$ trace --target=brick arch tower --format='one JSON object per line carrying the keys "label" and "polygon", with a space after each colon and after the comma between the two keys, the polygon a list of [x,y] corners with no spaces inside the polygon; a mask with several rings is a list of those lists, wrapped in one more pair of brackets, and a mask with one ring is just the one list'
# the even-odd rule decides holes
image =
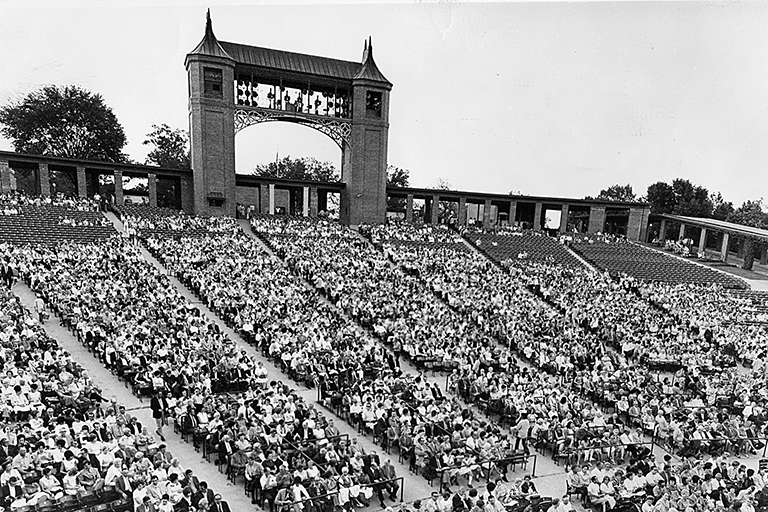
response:
{"label": "brick arch tower", "polygon": [[389,120],[389,98],[392,85],[379,70],[373,58],[373,46],[370,38],[365,42],[361,63],[220,41],[214,35],[209,11],[203,40],[186,56],[185,64],[188,76],[191,159],[194,181],[195,213],[199,215],[235,215],[235,134],[250,125],[271,121],[293,122],[309,126],[326,134],[339,145],[342,155],[342,181],[345,185],[341,194],[340,219],[346,225],[384,222],[386,210],[386,178]]}

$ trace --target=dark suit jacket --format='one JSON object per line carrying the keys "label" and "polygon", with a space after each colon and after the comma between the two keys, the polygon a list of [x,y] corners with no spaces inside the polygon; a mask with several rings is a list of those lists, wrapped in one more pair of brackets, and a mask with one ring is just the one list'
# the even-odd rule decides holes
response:
{"label": "dark suit jacket", "polygon": [[202,493],[202,489],[192,494],[191,501],[193,506],[197,507],[198,504],[203,497],[205,497],[209,504],[213,504],[215,494],[210,488],[207,489],[205,494]]}
{"label": "dark suit jacket", "polygon": [[188,511],[190,508],[190,504],[186,497],[182,497],[182,499],[175,505],[174,506],[174,510],[175,512],[179,512]]}
{"label": "dark suit jacket", "polygon": [[182,487],[191,487],[195,492],[199,489],[200,485],[200,483],[198,477],[194,475],[192,475],[192,477],[188,479],[186,477],[181,481]]}
{"label": "dark suit jacket", "polygon": [[227,502],[222,500],[219,504],[212,502],[210,508],[209,507],[210,512],[230,512],[230,509]]}
{"label": "dark suit jacket", "polygon": [[0,487],[0,499],[5,502],[11,502],[17,498],[23,496],[24,490],[22,486],[12,486],[8,483]]}

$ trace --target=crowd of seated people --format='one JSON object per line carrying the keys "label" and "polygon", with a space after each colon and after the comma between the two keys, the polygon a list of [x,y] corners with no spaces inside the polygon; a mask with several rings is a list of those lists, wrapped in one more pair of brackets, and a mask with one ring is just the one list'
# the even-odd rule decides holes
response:
{"label": "crowd of seated people", "polygon": [[758,365],[762,368],[765,364],[765,345],[768,340],[768,314],[754,307],[751,300],[729,292],[717,285],[676,285],[655,282],[640,284],[640,292],[648,300],[667,311],[692,329],[702,332],[706,338],[716,338],[721,340],[725,350],[734,355],[744,362],[753,363],[760,358]]}
{"label": "crowd of seated people", "polygon": [[373,338],[359,331],[330,305],[321,300],[315,291],[304,286],[278,261],[274,259],[252,238],[241,232],[230,237],[184,237],[177,239],[155,236],[147,238],[147,245],[169,269],[201,297],[206,304],[248,341],[261,348],[264,353],[279,360],[280,367],[296,380],[311,386],[318,375],[324,375],[331,371],[363,378],[365,374],[374,375],[383,367],[390,364],[383,350],[375,345]]}
{"label": "crowd of seated people", "polygon": [[136,235],[144,233],[161,232],[182,233],[188,235],[194,233],[201,234],[222,233],[231,234],[240,230],[236,220],[229,217],[202,217],[190,216],[178,211],[167,208],[158,208],[146,206],[130,206],[122,205],[114,208],[124,226],[125,233]]}
{"label": "crowd of seated people", "polygon": [[[633,429],[627,434],[625,426],[647,428],[671,441],[679,438],[674,423],[683,434],[680,454],[719,453],[721,443],[696,436],[718,434],[715,423],[726,424],[732,439],[756,427],[763,402],[751,373],[742,383],[750,398],[738,416],[730,409],[717,419],[717,403],[708,399],[724,388],[723,376],[698,374],[695,368],[712,366],[721,351],[720,343],[709,343],[705,357],[694,355],[695,344],[708,344],[703,331],[698,333],[635,294],[636,283],[613,280],[599,273],[586,278],[543,263],[519,262],[508,276],[458,242],[452,233],[406,233],[402,244],[391,227],[377,239],[387,247],[380,253],[350,231],[324,221],[258,218],[253,220],[254,229],[287,261],[293,271],[311,281],[342,309],[410,357],[432,354],[461,368],[452,380],[460,394],[504,404],[503,413],[510,414],[514,435],[504,443],[525,447],[528,441],[552,439],[562,452],[575,452],[567,462],[624,461],[643,446]],[[182,273],[213,308],[275,355],[291,370],[312,371],[319,360],[323,367],[324,391],[356,423],[384,440],[402,439],[401,431],[386,432],[404,416],[416,417],[415,426],[423,428],[424,461],[432,460],[449,478],[476,474],[492,456],[467,455],[469,447],[497,441],[497,426],[475,420],[468,409],[397,371],[397,364],[368,337],[358,346],[360,333],[303,286],[285,269],[263,252],[255,241],[234,231],[221,239],[149,239],[149,244],[174,272]],[[46,298],[61,306],[66,320],[84,328],[82,338],[97,347],[108,365],[120,359],[115,354],[132,354],[138,368],[143,357],[152,362],[146,381],[151,388],[156,376],[168,383],[180,400],[193,399],[188,391],[199,387],[204,395],[218,390],[211,381],[218,372],[243,371],[242,375],[253,375],[253,362],[229,349],[224,360],[189,366],[193,355],[224,338],[179,297],[168,320],[140,314],[154,305],[143,302],[128,303],[129,317],[100,318],[95,312],[100,301],[122,305],[131,290],[150,290],[159,309],[173,303],[166,278],[145,267],[127,277],[142,284],[137,289],[126,285],[114,274],[139,261],[139,252],[121,241],[87,256],[67,245],[56,250],[14,249],[5,252]],[[634,369],[608,345],[618,346],[630,360],[650,361],[655,352],[694,363],[667,385],[671,396],[654,402],[646,372]],[[572,381],[581,394],[613,401],[611,414],[579,398],[559,403],[557,393]],[[163,335],[184,325],[182,339],[171,341],[171,357],[153,337],[155,324]],[[676,395],[696,391],[707,400],[683,417],[672,418],[687,408]],[[166,371],[178,354],[174,347],[182,347],[180,362],[190,371]],[[516,364],[511,347],[532,364],[531,369]],[[379,381],[403,394],[394,399],[376,385]],[[503,289],[508,295],[489,293],[479,276],[485,274],[491,289]],[[81,297],[91,298],[85,308],[77,306]],[[740,447],[745,452],[758,447],[749,442]],[[125,336],[113,343],[117,326]],[[649,324],[635,323],[639,315],[651,320]],[[393,258],[409,275],[390,265]],[[566,294],[566,281],[578,290]],[[365,377],[369,364],[379,368]],[[406,402],[413,395],[424,400]],[[285,302],[281,292],[291,290]],[[386,429],[380,419],[390,420]]]}
{"label": "crowd of seated people", "polygon": [[[549,330],[552,324],[540,323],[541,319],[527,312],[523,302],[523,320],[518,316],[506,316],[503,309],[496,310],[491,317],[501,317],[504,324],[518,325],[522,322],[535,325],[534,332],[549,334],[533,352],[530,342],[523,348],[523,356],[537,365],[560,373],[574,371],[573,382],[589,397],[623,416],[624,424],[656,436],[671,448],[686,454],[700,453],[702,444],[696,439],[702,432],[711,439],[729,439],[731,452],[751,453],[757,444],[744,438],[764,436],[764,423],[752,419],[748,423],[729,411],[729,423],[722,428],[709,421],[709,417],[717,414],[717,398],[723,398],[743,407],[750,403],[765,404],[765,398],[758,396],[741,397],[744,393],[725,386],[719,375],[702,376],[695,367],[678,375],[673,381],[655,386],[647,370],[630,368],[616,353],[606,350],[599,344],[584,347],[584,337],[574,345],[570,339]],[[428,242],[435,236],[427,235],[423,247],[383,245],[400,265],[417,270],[432,287],[452,303],[477,305],[515,304],[516,294],[504,295],[519,287],[520,283],[509,279],[496,280],[491,269],[480,266],[477,270],[473,266],[473,256],[461,250],[451,252],[444,246],[434,246]],[[637,296],[626,293],[622,284],[597,275],[594,281],[583,281],[586,288],[598,282],[597,291],[602,287],[608,297],[602,308],[610,301],[617,305],[638,303],[638,311],[651,311]],[[514,396],[512,389],[523,395],[535,389],[546,391],[548,387],[537,381],[531,386],[520,385],[521,378],[515,372],[516,382],[502,376],[493,380],[487,395],[499,395],[501,388],[507,396]],[[599,329],[602,322],[595,323],[575,317],[588,336],[591,330],[604,340],[616,339],[616,333]],[[485,391],[483,378],[468,372],[456,380],[465,382],[463,390],[475,388]],[[556,282],[554,287],[542,278],[553,277],[542,272],[541,279],[532,282],[545,295],[563,285]],[[636,358],[639,352],[637,344],[625,339],[621,345],[625,355]],[[417,231],[428,233],[431,228],[398,227],[411,242]],[[595,440],[583,438],[575,454],[582,455]],[[742,379],[755,387],[761,382],[750,376]],[[703,396],[708,400],[697,405],[693,397]],[[716,447],[725,448],[726,442],[705,443]],[[688,340],[683,346],[686,352],[694,352]],[[388,230],[387,239],[393,238],[392,227],[375,229]],[[680,338],[667,337],[665,343],[680,342]],[[546,356],[538,360],[530,357],[543,351]],[[578,421],[565,427],[572,430],[579,427]],[[591,302],[600,292],[583,297]],[[444,283],[450,283],[450,294],[445,294]],[[578,301],[571,304],[559,303],[570,308]],[[563,354],[556,351],[561,347],[566,349]],[[579,345],[584,358],[579,359]],[[572,438],[567,445],[574,447]],[[482,317],[482,311],[475,316]]]}
{"label": "crowd of seated people", "polygon": [[[621,412],[626,419],[627,423],[641,429],[636,433],[633,428],[627,432],[625,423],[617,424],[622,428],[618,430],[609,428],[601,437],[595,437],[591,443],[586,443],[579,452],[586,458],[594,460],[604,458],[607,452],[620,459],[625,457],[615,454],[623,454],[631,452],[627,448],[640,450],[642,446],[641,435],[644,430],[648,430],[652,433],[667,435],[667,430],[662,426],[666,419],[662,415],[685,410],[680,403],[673,403],[673,398],[659,404],[654,402],[650,394],[641,392],[636,398],[640,401],[630,403],[629,396],[621,395],[621,400],[617,400],[613,405],[623,409]],[[653,310],[650,305],[643,303],[624,289],[625,284],[619,283],[615,287],[611,280],[605,279],[597,282],[599,286],[603,286],[609,289],[608,297],[618,297],[619,304],[640,312],[652,312],[651,317],[661,318],[662,322],[668,320]],[[683,432],[683,436],[678,439],[683,454],[711,453],[705,443],[699,445],[697,437],[701,431],[713,426],[712,422],[705,421],[704,418],[696,418],[700,421],[688,421],[681,430],[695,426],[690,432]],[[301,226],[297,229],[285,226],[285,221],[277,221],[277,224],[261,230],[262,233],[268,233],[271,242],[281,236],[307,236],[307,234],[300,234],[303,230],[310,229],[305,226]],[[574,317],[572,321],[586,330],[605,337],[615,337],[615,333],[603,332],[597,328],[603,321],[596,325],[592,322],[585,323],[583,318]],[[455,254],[446,254],[446,248],[437,243],[439,255],[432,259],[427,258],[426,265],[436,265],[436,260],[441,265],[448,265],[444,261],[454,261]],[[610,370],[602,373],[604,378],[621,376],[613,366],[616,357],[612,358],[606,353],[603,358],[596,358]],[[407,268],[414,270],[424,261],[423,254],[415,255],[411,254],[403,259],[403,265]],[[679,385],[670,384],[668,388],[674,388],[672,393],[681,393],[684,385],[691,384],[682,381],[698,377],[694,371],[692,375],[681,376]],[[677,348],[677,354],[691,354],[693,350],[692,340],[684,340]],[[414,252],[412,242],[419,236],[410,233],[405,237],[409,244],[400,244],[399,250],[405,252]],[[731,432],[720,432],[720,437],[736,438],[744,433],[738,433],[739,427],[731,424]],[[605,422],[605,418],[601,418],[601,411],[593,411],[596,425],[580,425],[584,427],[601,427],[600,423]],[[378,241],[391,239],[393,235],[389,232],[382,236],[378,237]],[[431,242],[437,241],[439,237],[429,234],[426,241]],[[697,363],[707,364],[711,361],[696,359]],[[706,432],[711,437],[717,432],[713,429]],[[666,408],[661,415],[657,414],[660,409],[659,405]],[[339,236],[334,239],[336,244],[344,238]],[[551,362],[557,363],[557,358],[546,358]],[[442,292],[438,285],[434,285],[435,291]],[[537,285],[541,288],[542,281],[532,283]],[[633,351],[642,352],[637,347],[633,347]],[[714,347],[710,356],[716,356]],[[699,414],[707,414],[706,411],[699,410]],[[668,340],[673,340],[670,330]],[[285,249],[286,255],[290,254],[290,250]],[[455,285],[455,280],[448,279],[451,283]],[[349,237],[354,245],[354,237]],[[542,423],[546,422],[547,418],[542,418]],[[732,447],[739,443],[731,442]],[[642,378],[648,378],[647,372]],[[707,451],[701,451],[702,445]],[[549,430],[543,426],[541,430]],[[612,450],[610,446],[614,446],[617,448]],[[691,453],[685,452],[686,447]],[[434,284],[430,276],[429,281]],[[566,368],[568,363],[563,363]],[[630,371],[626,367],[624,371]],[[462,267],[463,272],[467,269]],[[592,283],[586,284],[591,287]],[[744,445],[749,447],[748,442]],[[544,280],[545,285],[549,284]],[[407,246],[404,250],[402,246]],[[632,423],[628,423],[631,418]],[[564,437],[563,442],[567,442]]]}
{"label": "crowd of seated people", "polygon": [[[328,227],[328,233],[323,234],[322,230],[327,228],[321,225],[319,232],[317,225],[308,226],[300,222],[295,226],[290,225],[290,221],[282,220],[272,221],[272,220],[260,218],[254,220],[254,224],[258,227],[261,223],[261,229],[257,228],[262,234],[266,234],[269,240],[278,251],[283,253],[295,269],[300,269],[303,258],[297,257],[291,258],[290,252],[290,248],[286,240],[280,240],[284,238],[318,237],[318,232],[322,236],[327,236],[331,239],[338,245],[340,241],[349,242],[350,245],[357,246],[358,242],[355,234],[348,234],[339,229],[334,226]],[[641,427],[645,426],[650,427],[651,431],[660,431],[656,424],[656,418],[652,413],[657,404],[652,403],[652,400],[647,399],[648,395],[641,395],[642,399],[637,402],[630,402],[627,396],[623,396],[620,392],[614,392],[615,397],[621,395],[624,400],[616,400],[613,406],[620,407],[624,407],[623,403],[627,401],[626,411],[623,411],[629,419],[630,411],[633,419],[637,422],[636,425]],[[616,362],[610,358],[611,354],[607,353],[602,357],[593,359],[600,359],[600,364],[604,364],[608,368],[615,372],[616,368],[610,368]],[[385,267],[377,262],[370,263],[370,257],[358,255],[358,260],[369,262],[370,268],[378,270],[379,267]],[[557,355],[553,358],[549,358],[550,363],[554,360],[556,368],[560,363],[564,368],[568,368],[569,364],[575,366],[573,361],[557,361]],[[622,284],[619,284],[616,293],[627,293]],[[586,324],[582,321],[578,323],[589,329],[595,329],[591,323]],[[309,272],[303,272],[302,274],[311,279],[317,275]],[[611,336],[611,332],[602,332],[598,329],[599,334]],[[597,448],[592,451],[599,452],[604,452],[605,448]],[[604,376],[612,376],[611,372],[607,372]],[[313,246],[307,244],[306,248],[311,248],[314,250]],[[326,260],[324,255],[317,260]],[[346,255],[342,253],[342,257],[346,262]],[[695,438],[695,433],[691,433],[691,439]],[[679,410],[679,404],[672,405]],[[363,248],[354,247],[362,251],[366,250]],[[636,347],[632,350],[641,353]],[[438,241],[433,235],[432,241]],[[446,254],[442,254],[443,259],[451,259],[445,258]],[[326,289],[330,289],[330,287],[320,287]],[[605,394],[605,387],[601,391]],[[628,347],[632,344],[624,344]],[[577,357],[576,363],[580,362]],[[407,347],[407,343],[402,345]],[[473,352],[478,353],[477,349]],[[330,284],[334,282],[329,280]],[[533,283],[539,285],[542,283]],[[274,244],[277,239],[278,243]],[[654,418],[649,421],[649,418]]]}
{"label": "crowd of seated people", "polygon": [[199,490],[190,479],[192,472],[184,472],[163,445],[121,405],[102,396],[102,391],[93,383],[85,370],[45,332],[41,325],[24,307],[19,299],[5,287],[0,292],[0,360],[3,366],[1,415],[3,423],[0,433],[0,506],[11,510],[84,510],[102,503],[110,510],[132,510],[147,500],[159,510],[163,501],[182,510],[184,493],[191,496]]}
{"label": "crowd of seated people", "polygon": [[476,326],[465,321],[439,300],[415,277],[407,275],[392,267],[388,259],[354,232],[335,223],[323,220],[309,221],[301,219],[260,217],[251,220],[254,231],[264,238],[298,275],[306,279],[319,289],[334,303],[358,322],[394,344],[395,352],[407,355],[412,359],[429,356],[455,362],[470,350],[466,345],[467,341],[483,339]]}
{"label": "crowd of seated people", "polygon": [[[278,261],[272,258],[250,237],[243,235],[224,238],[207,238],[183,237],[179,239],[152,237],[147,239],[148,246],[168,267],[200,294],[201,298],[249,339],[263,348],[269,354],[278,358],[285,372],[304,383],[302,376],[310,375],[319,382],[328,404],[366,432],[375,433],[361,419],[366,411],[359,396],[350,391],[363,383],[380,382],[385,375],[395,375],[402,380],[397,361],[368,335],[359,332],[331,307],[323,302],[314,291],[308,289]],[[396,416],[398,409],[391,402],[377,403],[374,411],[380,414]],[[335,399],[331,400],[328,396],[331,382]],[[355,412],[355,400],[359,401],[360,412]],[[440,403],[443,409],[448,404]]]}
{"label": "crowd of seated people", "polygon": [[[556,378],[537,371],[532,373],[533,378],[526,381],[509,364],[512,358],[508,351],[498,351],[496,346],[488,342],[489,334],[481,332],[479,336],[469,337],[454,346],[442,347],[435,345],[441,357],[448,357],[458,362],[462,369],[458,382],[470,381],[464,389],[472,388],[472,395],[485,396],[488,400],[492,394],[494,402],[504,402],[506,412],[511,415],[516,428],[515,448],[524,448],[530,436],[538,431],[544,431],[542,424],[545,420],[549,422],[550,414],[558,415],[558,404],[549,404],[541,393],[559,391]],[[346,236],[354,256],[347,254],[348,244],[341,245],[340,241],[345,239],[345,235],[336,226],[308,226],[296,220],[296,226],[291,225],[291,221],[258,219],[253,222],[256,230],[268,236],[271,243],[279,250],[283,250],[296,269],[311,258],[313,265],[326,265],[331,268],[322,268],[326,275],[342,275],[340,266],[350,261],[362,261],[369,262],[376,259],[376,254],[370,255],[370,248],[358,243],[356,236]],[[317,236],[319,234],[334,239],[336,260],[330,262],[323,256],[318,256],[318,251],[324,250],[306,243],[305,247],[313,251],[307,255],[290,252],[296,249],[296,244],[290,245],[280,238]],[[475,315],[474,322],[469,322],[449,309],[448,313],[480,333],[478,326],[484,323],[482,314]],[[444,253],[447,249],[440,244],[448,242],[443,237],[439,244],[440,264],[452,261],[451,255]],[[477,273],[462,271],[474,278],[488,271],[488,261],[482,261]],[[425,342],[430,343],[430,338],[420,340],[416,338],[407,340],[403,347],[411,343],[416,347]],[[539,307],[541,302],[525,291],[524,298]],[[442,289],[441,284],[433,283],[435,291],[446,292],[446,298],[450,302],[450,291]],[[374,276],[378,284],[390,274],[386,270]],[[491,382],[489,391],[485,386],[486,368],[491,368],[487,381]],[[427,241],[439,240],[440,235],[425,234]],[[383,329],[382,333],[390,336],[394,343],[399,343],[393,333]],[[391,268],[385,265],[372,264],[370,268],[377,270]],[[418,239],[418,234],[411,233],[407,235],[408,243]],[[417,266],[421,260],[419,256],[407,259]],[[330,283],[335,290],[349,283]],[[478,302],[482,305],[489,304],[483,297],[478,296]],[[357,302],[369,299],[366,295],[360,293]],[[306,276],[318,282],[314,271]],[[413,251],[411,244],[405,244],[406,251]],[[427,265],[436,265],[435,258],[428,261]],[[497,286],[493,289],[506,290],[510,287]],[[392,234],[385,234],[378,239],[385,239]],[[346,278],[355,272],[347,272],[343,274]],[[462,307],[461,302],[452,304],[458,308]],[[492,310],[487,313],[489,319],[494,315]],[[493,366],[500,371],[493,375]],[[341,261],[339,268],[335,267],[337,261]],[[503,300],[490,304],[503,304]],[[401,277],[393,275],[392,281]],[[475,292],[475,286],[467,287]],[[528,424],[532,419],[536,426]],[[550,311],[544,306],[542,311]],[[324,274],[319,277],[324,280]]]}
{"label": "crowd of seated people", "polygon": [[[16,207],[31,206],[39,207],[44,206],[53,206],[64,207],[78,211],[99,211],[99,200],[92,198],[85,198],[60,195],[50,196],[30,196],[21,191],[15,191],[8,193],[0,194],[0,203],[3,207],[3,209]],[[16,214],[20,212],[19,208],[15,208]]]}
{"label": "crowd of seated people", "polygon": [[85,244],[62,244],[58,246],[16,247],[5,246],[3,255],[29,284],[58,314],[62,323],[70,327],[82,342],[112,370],[131,384],[137,393],[148,394],[164,382],[171,395],[177,397],[196,386],[221,391],[243,389],[257,367],[256,362],[237,349],[235,343],[191,304],[171,285],[169,278],[145,260],[138,248],[118,238],[97,243]]}
{"label": "crowd of seated people", "polygon": [[738,511],[751,512],[766,510],[768,504],[767,471],[763,469],[755,470],[737,461],[731,461],[725,456],[710,456],[673,463],[671,456],[667,455],[660,462],[651,455],[647,457],[636,457],[627,468],[613,468],[600,465],[593,468],[575,466],[567,470],[568,492],[579,497],[584,504],[613,508],[622,502],[635,501],[642,512],[666,511],[691,512],[705,511],[710,512]]}
{"label": "crowd of seated people", "polygon": [[282,384],[272,381],[263,386],[254,386],[246,392],[237,396],[207,394],[201,402],[190,399],[179,400],[175,408],[176,421],[182,434],[193,437],[195,444],[203,448],[209,460],[215,457],[214,461],[234,481],[243,476],[246,493],[251,495],[251,502],[273,512],[283,510],[287,504],[305,510],[333,510],[337,507],[346,510],[369,505],[375,500],[384,508],[386,500],[397,501],[402,483],[387,456],[365,451],[356,439],[341,434],[334,421]]}

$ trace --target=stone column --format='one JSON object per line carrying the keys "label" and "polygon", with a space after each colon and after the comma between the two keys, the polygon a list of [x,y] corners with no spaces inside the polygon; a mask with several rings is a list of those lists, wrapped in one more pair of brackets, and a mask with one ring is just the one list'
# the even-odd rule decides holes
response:
{"label": "stone column", "polygon": [[299,190],[292,187],[288,189],[289,198],[288,203],[289,203],[288,210],[288,215],[294,216],[297,215],[296,206],[296,195]]}
{"label": "stone column", "polygon": [[324,189],[322,190],[318,190],[318,210],[328,213],[328,191]]}
{"label": "stone column", "polygon": [[640,208],[630,208],[627,230],[627,240],[640,241],[643,230],[644,216],[644,209]]}
{"label": "stone column", "polygon": [[667,220],[662,218],[660,226],[659,239],[662,243],[664,241],[666,237],[667,225]]}
{"label": "stone column", "polygon": [[593,233],[601,232],[604,230],[605,222],[605,206],[593,206],[590,208],[589,225],[588,232]]}
{"label": "stone column", "polygon": [[302,215],[305,217],[309,217],[309,188],[308,186],[304,186],[302,192],[303,206],[302,211]]}
{"label": "stone column", "polygon": [[569,209],[569,205],[564,203],[561,207],[561,215],[559,231],[564,234],[567,230],[568,225]]}
{"label": "stone column", "polygon": [[0,159],[0,193],[4,193],[3,194],[11,192],[11,173],[8,160],[6,159]]}
{"label": "stone column", "polygon": [[311,217],[317,217],[318,213],[318,208],[319,202],[318,195],[318,191],[317,187],[309,187],[309,213]]}
{"label": "stone column", "polygon": [[149,205],[151,207],[157,207],[157,179],[156,174],[152,173],[148,173],[148,183]]}
{"label": "stone column", "polygon": [[181,209],[189,215],[194,214],[194,201],[193,180],[191,175],[189,176],[180,178],[179,182],[181,201]]}
{"label": "stone column", "polygon": [[269,184],[268,187],[269,193],[268,212],[271,216],[275,214],[275,185],[273,184]]}
{"label": "stone column", "polygon": [[458,205],[458,225],[463,227],[467,225],[466,206],[466,198],[460,197]]}
{"label": "stone column", "polygon": [[124,202],[123,189],[123,171],[117,168],[114,172],[115,205],[122,206]]}
{"label": "stone column", "polygon": [[492,203],[490,199],[486,199],[484,202],[483,217],[483,228],[488,230],[491,226],[491,217]]}
{"label": "stone column", "polygon": [[701,228],[701,232],[699,238],[698,248],[698,252],[701,253],[705,251],[706,247],[707,232],[707,228]]}
{"label": "stone column", "polygon": [[84,166],[76,166],[77,176],[77,189],[78,197],[83,198],[87,197],[87,179],[86,170]]}
{"label": "stone column", "polygon": [[49,167],[47,163],[39,163],[38,182],[38,188],[41,196],[50,196],[51,191],[50,188],[50,180]]}
{"label": "stone column", "polygon": [[439,218],[439,195],[433,195],[431,203],[431,214],[430,223],[437,226]]}
{"label": "stone column", "polygon": [[516,222],[516,217],[517,201],[512,200],[510,203],[508,217],[509,224],[510,226],[514,226]]}
{"label": "stone column", "polygon": [[542,203],[538,202],[535,205],[533,224],[532,229],[535,230],[541,230],[542,228],[541,220],[542,214]]}
{"label": "stone column", "polygon": [[685,238],[686,226],[683,222],[682,224],[681,222],[679,230],[678,240],[681,240]]}
{"label": "stone column", "polygon": [[411,223],[413,222],[413,202],[414,198],[413,194],[407,194],[406,203],[406,210],[405,214],[406,218],[406,222]]}
{"label": "stone column", "polygon": [[721,261],[727,264],[728,258],[728,249],[730,238],[729,233],[724,232],[723,234],[721,246]]}

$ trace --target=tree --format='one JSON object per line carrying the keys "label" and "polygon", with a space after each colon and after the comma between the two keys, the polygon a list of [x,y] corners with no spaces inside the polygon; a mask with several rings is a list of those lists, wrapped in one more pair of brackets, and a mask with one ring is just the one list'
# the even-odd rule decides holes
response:
{"label": "tree", "polygon": [[[738,224],[764,229],[768,228],[768,215],[764,210],[763,199],[755,201],[749,200],[744,203],[729,216],[728,221]],[[754,238],[745,237],[743,240],[744,244],[743,249],[743,261],[742,268],[749,270],[752,269],[755,257],[755,253],[763,248],[763,244],[756,244]]]}
{"label": "tree", "polygon": [[145,164],[150,165],[156,165],[161,167],[172,168],[186,169],[190,168],[189,144],[189,137],[187,132],[180,129],[172,129],[166,124],[152,125],[152,131],[146,135],[147,139],[143,141],[143,144],[152,146],[153,148],[146,157]]}
{"label": "tree", "polygon": [[[322,162],[312,157],[291,158],[290,155],[278,160],[265,164],[259,164],[254,167],[253,174],[262,177],[301,180],[325,182],[337,182],[340,178],[338,172],[331,162]],[[328,210],[338,210],[338,196],[334,194],[329,194],[327,204]],[[296,195],[291,208],[296,211],[302,211],[301,196]]]}
{"label": "tree", "polygon": [[[402,188],[409,186],[409,179],[410,171],[407,169],[397,167],[392,165],[387,165],[387,186]],[[393,212],[405,212],[406,206],[406,199],[394,197],[390,197],[387,202],[387,210]]]}
{"label": "tree", "polygon": [[409,186],[409,179],[410,171],[404,168],[400,168],[392,165],[388,165],[387,170],[387,186],[404,188]]}
{"label": "tree", "polygon": [[327,182],[334,182],[339,181],[339,173],[331,162],[321,162],[312,157],[293,158],[287,156],[270,164],[259,164],[254,167],[253,174],[264,177]]}
{"label": "tree", "polygon": [[[614,184],[607,189],[601,190],[596,199],[607,201],[620,201],[629,202],[636,201],[637,198],[630,184],[622,185]],[[585,199],[592,199],[590,196]]]}
{"label": "tree", "polygon": [[122,151],[127,142],[124,131],[110,107],[106,105],[101,95],[92,93],[77,86],[58,87],[53,84],[31,93],[21,100],[10,103],[0,108],[0,133],[12,141],[15,151],[22,153],[38,154],[80,159],[89,159],[123,162],[127,159]]}
{"label": "tree", "polygon": [[675,196],[675,206],[672,213],[679,215],[698,217],[709,217],[712,213],[712,204],[709,198],[709,193],[707,189],[701,186],[695,185],[688,180],[678,178],[673,181],[672,186]]}
{"label": "tree", "polygon": [[149,196],[149,190],[148,185],[144,183],[139,182],[137,183],[130,183],[128,188],[124,188],[123,193],[126,195],[145,196]]}
{"label": "tree", "polygon": [[[451,201],[439,201],[438,206],[438,216],[441,222],[446,223],[450,223],[458,219],[458,203]],[[449,182],[442,178],[438,178],[437,187],[440,190],[455,190]]]}
{"label": "tree", "polygon": [[658,182],[648,186],[646,199],[650,206],[651,212],[657,214],[672,213],[673,210],[676,204],[675,193],[671,185],[664,182]]}
{"label": "tree", "polygon": [[726,202],[719,191],[717,194],[711,193],[709,198],[712,205],[712,218],[719,220],[726,220],[735,212],[732,202]]}

